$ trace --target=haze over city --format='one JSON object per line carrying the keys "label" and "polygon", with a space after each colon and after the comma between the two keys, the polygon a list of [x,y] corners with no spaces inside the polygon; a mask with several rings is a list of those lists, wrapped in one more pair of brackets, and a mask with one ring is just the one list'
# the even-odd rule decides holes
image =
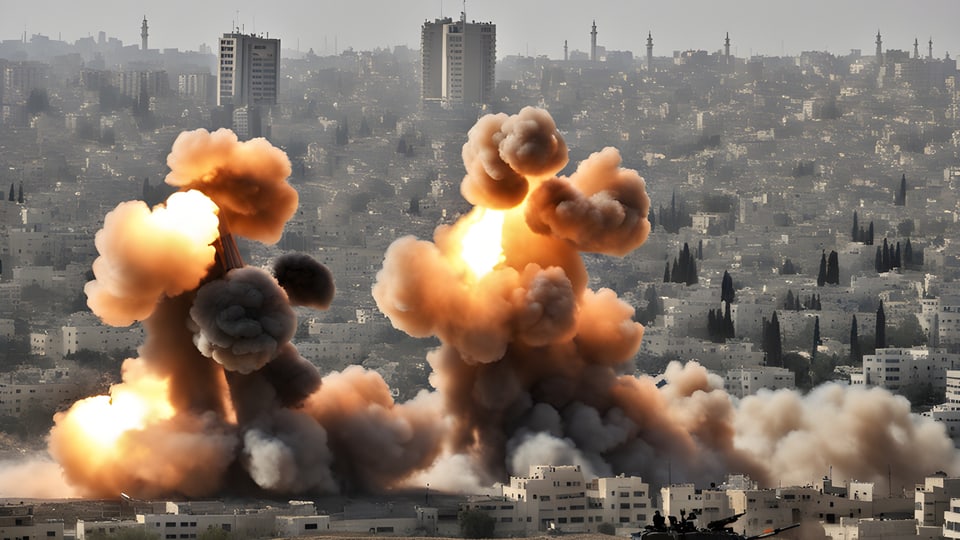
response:
{"label": "haze over city", "polygon": [[[960,4],[952,0],[923,0],[907,3],[891,0],[732,0],[726,3],[711,0],[556,2],[548,0],[474,0],[466,3],[468,20],[493,21],[498,25],[497,56],[526,55],[562,58],[564,39],[572,49],[589,50],[589,25],[596,20],[600,44],[609,49],[641,51],[648,31],[655,37],[658,54],[687,49],[719,50],[726,31],[732,36],[734,54],[738,57],[792,55],[814,50],[845,54],[852,49],[871,50],[871,37],[880,29],[890,47],[907,49],[917,37],[922,44],[933,38],[936,56],[960,55],[960,38],[953,23],[960,17]],[[71,41],[96,34],[101,30],[130,44],[139,38],[139,22],[144,15],[151,22],[151,47],[195,50],[202,43],[215,47],[218,32],[229,31],[232,23],[249,33],[266,33],[283,40],[284,48],[326,55],[351,47],[359,51],[401,45],[419,48],[419,24],[443,15],[458,18],[464,4],[453,0],[374,0],[336,1],[284,0],[268,4],[249,0],[198,2],[173,0],[159,4],[136,2],[38,0],[36,2],[6,2],[0,22],[0,39],[12,39],[39,34]]]}
{"label": "haze over city", "polygon": [[539,2],[436,2],[165,4],[157,8],[43,5],[7,10],[0,25],[0,262],[0,499],[0,537],[61,539],[279,537],[332,533],[481,537],[581,533],[664,540],[695,532],[711,538],[960,538],[960,73],[954,58],[956,3],[930,2],[913,7],[886,2],[596,3],[561,7]]}

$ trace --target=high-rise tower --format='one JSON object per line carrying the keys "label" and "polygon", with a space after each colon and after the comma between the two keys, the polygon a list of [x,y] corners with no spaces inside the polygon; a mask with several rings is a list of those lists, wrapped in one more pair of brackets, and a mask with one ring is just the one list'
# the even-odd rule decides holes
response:
{"label": "high-rise tower", "polygon": [[595,19],[592,24],[591,37],[591,49],[590,58],[591,62],[595,62],[597,59],[597,29]]}
{"label": "high-rise tower", "polygon": [[564,40],[564,59],[565,63],[569,59],[568,52],[568,44],[567,40]]}
{"label": "high-rise tower", "polygon": [[141,51],[148,51],[148,25],[146,16],[144,16],[141,27]]}
{"label": "high-rise tower", "polygon": [[932,38],[931,36],[928,42],[928,52],[927,59],[932,60],[933,58],[933,43]]}
{"label": "high-rise tower", "polygon": [[277,100],[279,81],[280,53],[280,40],[233,32],[224,34],[220,39],[217,96],[217,104],[221,106],[226,105],[242,106],[253,105],[275,105]]}
{"label": "high-rise tower", "polygon": [[647,70],[652,72],[653,48],[653,44],[652,35],[650,31],[648,31],[648,36],[646,42],[646,48]]}
{"label": "high-rise tower", "polygon": [[496,39],[496,25],[491,23],[467,22],[463,13],[460,20],[454,22],[450,17],[424,23],[421,30],[421,97],[423,102],[439,101],[446,105],[458,105],[492,102],[495,86]]}

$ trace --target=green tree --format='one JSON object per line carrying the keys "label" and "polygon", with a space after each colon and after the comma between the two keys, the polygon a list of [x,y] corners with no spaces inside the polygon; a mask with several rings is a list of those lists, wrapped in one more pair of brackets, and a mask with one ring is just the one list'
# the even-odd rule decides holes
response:
{"label": "green tree", "polygon": [[822,288],[827,281],[827,263],[825,251],[822,252],[822,253],[817,280],[817,286]]}
{"label": "green tree", "polygon": [[479,509],[463,510],[458,515],[458,522],[460,527],[461,535],[465,538],[469,538],[473,539],[480,538],[489,538],[493,537],[495,526],[495,519],[487,513]]}
{"label": "green tree", "polygon": [[858,216],[857,211],[854,211],[853,216],[853,223],[851,231],[851,241],[855,242],[859,242],[861,240],[860,235],[860,228],[858,222]]}
{"label": "green tree", "polygon": [[735,298],[735,291],[732,279],[728,271],[725,271],[722,279],[721,288],[721,301],[727,302],[728,304],[733,302]]}
{"label": "green tree", "polygon": [[838,255],[836,251],[832,250],[828,258],[826,270],[826,283],[837,285],[839,284],[839,268]]}
{"label": "green tree", "polygon": [[875,339],[875,349],[886,348],[885,325],[885,316],[882,299],[881,299],[876,316]]}
{"label": "green tree", "polygon": [[851,365],[861,365],[863,357],[858,334],[858,325],[856,315],[853,314],[850,333],[850,355],[849,360]]}
{"label": "green tree", "polygon": [[783,367],[782,338],[780,331],[780,326],[776,311],[775,310],[769,322],[765,318],[762,323],[763,331],[762,344],[766,357],[766,365]]}

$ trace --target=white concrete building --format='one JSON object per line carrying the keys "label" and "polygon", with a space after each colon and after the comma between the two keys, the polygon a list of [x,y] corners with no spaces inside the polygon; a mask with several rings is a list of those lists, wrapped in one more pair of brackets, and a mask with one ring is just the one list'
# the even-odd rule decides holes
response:
{"label": "white concrete building", "polygon": [[914,540],[918,538],[916,521],[911,519],[893,519],[855,518],[841,517],[839,523],[829,524],[823,524],[825,534],[833,540]]}
{"label": "white concrete building", "polygon": [[914,495],[915,505],[914,518],[920,526],[933,526],[938,527],[944,524],[946,517],[944,513],[954,505],[952,500],[960,497],[960,478],[950,478],[943,473],[925,478],[923,485],[917,485]]}
{"label": "white concrete building", "polygon": [[728,370],[724,377],[724,387],[727,392],[739,398],[754,394],[761,389],[777,390],[795,388],[795,374],[789,369],[771,366],[741,366],[741,367]]}
{"label": "white concrete building", "polygon": [[134,349],[143,342],[144,336],[142,327],[138,324],[128,327],[114,327],[105,325],[91,316],[81,315],[74,315],[68,323],[60,328],[61,345],[59,353],[63,355],[74,353],[82,349],[105,353],[120,350]]}
{"label": "white concrete building", "polygon": [[930,384],[935,392],[944,392],[946,388],[946,374],[947,370],[960,368],[960,354],[949,353],[942,349],[933,349],[926,347],[913,347],[909,348],[888,348],[876,349],[875,354],[863,356],[863,373],[866,386],[877,386],[895,391],[910,385]]}
{"label": "white concrete building", "polygon": [[219,42],[219,65],[217,91],[217,102],[218,106],[231,105],[237,106],[254,105],[275,105],[277,101],[281,58],[280,49],[280,40],[235,32],[223,34]]}
{"label": "white concrete building", "polygon": [[538,532],[554,529],[567,532],[596,532],[601,523],[609,523],[616,527],[636,529],[646,524],[653,513],[648,485],[639,478],[622,476],[606,478],[598,478],[586,482],[580,466],[532,466],[527,477],[511,477],[510,484],[501,486],[502,498],[469,503],[491,514],[497,521],[498,534],[515,534],[532,535]]}
{"label": "white concrete building", "polygon": [[495,86],[496,40],[496,25],[489,23],[467,22],[465,12],[458,21],[446,18],[424,23],[421,30],[421,65],[422,73],[421,96],[424,103],[437,102],[449,106],[488,103],[492,102]]}
{"label": "white concrete building", "polygon": [[38,524],[34,518],[32,506],[20,504],[0,506],[0,539],[43,539],[64,540],[64,523],[60,521],[48,521]]}

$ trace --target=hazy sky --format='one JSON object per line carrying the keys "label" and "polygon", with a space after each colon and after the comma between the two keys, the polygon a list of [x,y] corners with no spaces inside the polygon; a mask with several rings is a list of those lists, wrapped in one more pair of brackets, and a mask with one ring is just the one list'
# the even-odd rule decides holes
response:
{"label": "hazy sky", "polygon": [[[647,31],[653,32],[656,56],[668,56],[678,49],[720,50],[725,32],[729,32],[735,56],[795,54],[805,50],[824,50],[843,55],[855,47],[872,56],[877,28],[881,29],[885,48],[912,50],[914,38],[919,38],[921,54],[926,55],[928,39],[933,38],[935,56],[960,56],[960,1],[956,0],[693,0],[619,1],[607,0],[472,0],[466,4],[468,19],[496,22],[498,55],[527,54],[562,58],[564,39],[572,50],[589,51],[591,20],[597,20],[599,44],[613,50],[630,50],[642,55]],[[282,47],[329,54],[351,47],[360,51],[400,44],[418,48],[421,22],[443,15],[458,17],[464,4],[453,0],[275,0],[270,2],[247,0],[159,0],[154,2],[102,0],[3,0],[0,39],[20,39],[25,29],[28,36],[38,33],[71,42],[102,30],[128,44],[139,44],[140,22],[146,14],[150,28],[150,48],[196,49],[201,42],[213,46],[221,33],[229,31],[234,20],[248,33],[254,31],[282,39]]]}

